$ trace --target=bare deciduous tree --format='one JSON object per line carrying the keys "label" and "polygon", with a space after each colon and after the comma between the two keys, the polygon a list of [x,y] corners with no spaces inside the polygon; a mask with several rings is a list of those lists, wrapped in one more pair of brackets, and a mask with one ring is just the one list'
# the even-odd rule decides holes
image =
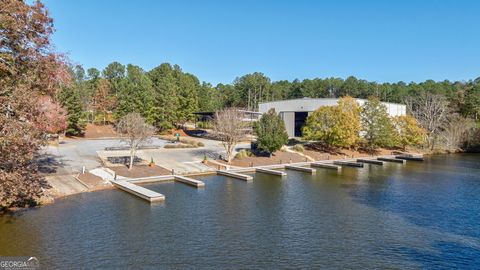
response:
{"label": "bare deciduous tree", "polygon": [[469,119],[463,117],[457,114],[452,114],[447,118],[448,120],[443,127],[443,130],[440,135],[441,142],[446,149],[447,150],[455,152],[460,148],[466,139],[467,133],[470,129],[474,127],[474,123]]}
{"label": "bare deciduous tree", "polygon": [[146,123],[144,118],[138,113],[130,113],[121,118],[117,126],[118,132],[122,134],[122,141],[126,143],[130,148],[130,156],[129,169],[132,169],[135,156],[137,150],[140,146],[149,142],[151,138],[155,131],[154,127]]}
{"label": "bare deciduous tree", "polygon": [[243,113],[240,112],[238,108],[227,108],[216,112],[215,118],[213,122],[213,128],[216,137],[222,141],[226,151],[226,159],[229,164],[232,159],[234,150],[236,145],[244,138],[247,133],[248,124],[243,121]]}
{"label": "bare deciduous tree", "polygon": [[433,150],[437,139],[442,130],[443,125],[445,124],[450,113],[449,103],[445,96],[435,94],[427,93],[425,94],[407,98],[405,101],[408,110],[417,120],[422,127],[426,130],[428,147]]}

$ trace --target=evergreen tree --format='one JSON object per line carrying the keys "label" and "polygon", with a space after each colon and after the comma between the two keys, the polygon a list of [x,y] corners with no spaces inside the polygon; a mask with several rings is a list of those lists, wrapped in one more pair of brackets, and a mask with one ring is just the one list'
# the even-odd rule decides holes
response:
{"label": "evergreen tree", "polygon": [[81,100],[78,91],[75,91],[75,88],[70,87],[62,89],[59,95],[59,99],[63,106],[67,111],[68,115],[67,122],[66,134],[70,135],[74,135],[74,136],[82,134],[85,128],[85,122],[83,118],[83,112]]}
{"label": "evergreen tree", "polygon": [[363,104],[361,114],[362,128],[363,136],[367,143],[369,147],[373,148],[380,147],[392,147],[396,145],[395,131],[394,126],[391,120],[387,111],[387,107],[381,103],[379,99],[375,97],[371,97]]}
{"label": "evergreen tree", "polygon": [[138,112],[150,123],[154,122],[154,109],[153,104],[154,98],[154,94],[151,80],[140,67],[129,64],[127,67],[127,76],[125,80],[122,80],[119,86],[118,99],[118,105],[115,113],[117,120],[131,112]]}
{"label": "evergreen tree", "polygon": [[254,124],[254,130],[257,136],[257,140],[258,148],[271,154],[280,149],[284,145],[288,142],[288,135],[283,121],[280,116],[276,113],[274,109],[270,109],[267,113],[263,114],[259,121]]}
{"label": "evergreen tree", "polygon": [[125,79],[125,70],[126,72],[125,66],[117,62],[112,62],[102,71],[103,77],[104,78],[108,80],[111,86],[111,91],[113,95],[118,96],[119,89],[120,87],[121,81]]}
{"label": "evergreen tree", "polygon": [[270,78],[259,72],[254,73],[245,75],[239,78],[235,78],[234,85],[235,89],[240,92],[240,96],[241,100],[237,100],[238,105],[242,107],[246,107],[247,110],[256,110],[258,107],[258,103],[272,100],[271,99],[270,89],[271,83]]}
{"label": "evergreen tree", "polygon": [[178,89],[173,72],[173,70],[170,64],[164,63],[150,71],[148,75],[151,80],[154,94],[153,104],[152,123],[160,130],[172,129],[177,120],[177,111],[179,110]]}
{"label": "evergreen tree", "polygon": [[217,88],[212,87],[212,85],[208,83],[203,82],[198,91],[198,106],[199,111],[207,112],[211,112],[216,111],[222,108],[223,106],[223,101],[221,93]]}
{"label": "evergreen tree", "polygon": [[200,88],[200,84],[197,78],[191,74],[187,74],[182,72],[179,66],[175,65],[174,68],[174,74],[179,91],[178,92],[179,105],[181,109],[177,111],[177,123],[183,124],[189,120],[193,120],[194,112],[198,111],[198,104],[197,89]]}

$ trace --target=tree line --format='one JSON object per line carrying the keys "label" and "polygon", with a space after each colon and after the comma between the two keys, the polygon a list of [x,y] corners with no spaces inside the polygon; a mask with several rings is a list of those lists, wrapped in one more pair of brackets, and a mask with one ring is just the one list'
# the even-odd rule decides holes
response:
{"label": "tree line", "polygon": [[357,79],[352,76],[345,79],[335,78],[273,81],[262,73],[257,72],[236,78],[231,84],[220,84],[213,86],[209,83],[200,81],[195,75],[185,72],[177,65],[164,63],[148,71],[132,64],[124,65],[114,61],[102,71],[92,68],[85,71],[81,65],[71,66],[71,72],[74,82],[71,87],[65,88],[60,95],[60,100],[69,113],[67,133],[74,135],[81,133],[86,122],[95,122],[100,123],[113,122],[130,112],[138,112],[160,131],[169,129],[195,119],[192,112],[199,111],[210,112],[229,107],[237,107],[257,111],[259,103],[271,101],[305,97],[316,98],[334,98],[348,96],[359,98],[377,97],[380,101],[404,103],[411,97],[427,94],[439,95],[444,97],[452,111],[466,118],[478,120],[480,116],[480,78],[463,82],[453,82],[447,81],[437,82],[430,80],[419,83],[380,83]]}

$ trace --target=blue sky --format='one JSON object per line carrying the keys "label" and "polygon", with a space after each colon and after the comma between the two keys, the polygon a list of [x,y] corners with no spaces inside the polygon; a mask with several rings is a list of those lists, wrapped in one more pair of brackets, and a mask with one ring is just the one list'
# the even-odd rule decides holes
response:
{"label": "blue sky", "polygon": [[363,79],[381,82],[440,80],[466,80],[480,77],[480,1],[429,0],[419,1],[313,1],[171,1],[71,0],[67,1],[45,0],[55,22],[56,32],[53,40],[58,50],[68,53],[72,60],[85,66],[103,69],[109,62],[133,63],[148,70],[164,62],[180,65],[184,71],[197,75],[200,80],[214,83],[230,83],[238,76],[257,71],[264,73],[273,80],[356,76]]}

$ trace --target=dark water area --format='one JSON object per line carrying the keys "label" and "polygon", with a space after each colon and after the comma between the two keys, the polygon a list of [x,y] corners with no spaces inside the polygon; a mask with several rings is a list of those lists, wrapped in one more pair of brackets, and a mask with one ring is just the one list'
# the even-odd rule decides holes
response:
{"label": "dark water area", "polygon": [[218,176],[202,177],[206,184],[205,189],[196,189],[180,183],[161,183],[144,186],[166,195],[166,202],[152,205],[120,190],[111,190],[75,195],[59,200],[54,204],[11,216],[0,217],[0,256],[36,256],[44,269],[163,269],[167,268],[184,269],[200,268],[231,269],[274,269],[325,268],[358,269],[362,268],[427,269],[480,269],[480,154],[461,154],[428,157],[425,162],[408,161],[406,165],[389,163],[383,166],[368,165],[363,168],[345,168],[339,173],[320,168],[314,176],[289,170],[286,178],[256,173],[252,183]]}

